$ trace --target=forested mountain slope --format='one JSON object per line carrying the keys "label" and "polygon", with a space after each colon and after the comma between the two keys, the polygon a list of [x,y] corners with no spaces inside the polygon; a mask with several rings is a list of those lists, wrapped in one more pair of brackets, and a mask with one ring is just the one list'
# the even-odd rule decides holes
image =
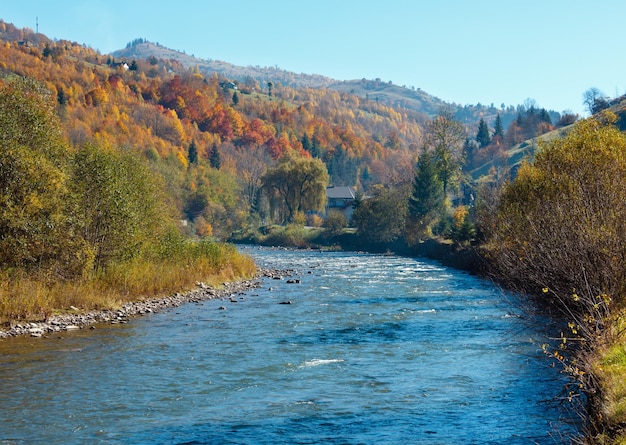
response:
{"label": "forested mountain slope", "polygon": [[215,74],[209,76],[174,59],[159,59],[120,61],[83,45],[66,41],[55,41],[0,21],[0,75],[6,82],[18,75],[38,80],[53,94],[63,127],[64,138],[74,147],[92,143],[140,152],[154,171],[165,177],[170,196],[183,218],[219,236],[224,236],[245,222],[253,208],[262,215],[268,203],[258,202],[262,174],[285,153],[290,152],[321,159],[327,167],[333,184],[354,186],[365,191],[374,183],[391,184],[411,179],[421,139],[422,125],[428,118],[425,114],[399,109],[328,89],[292,88],[276,82],[272,89],[241,85],[237,88],[231,80]]}
{"label": "forested mountain slope", "polygon": [[[481,165],[493,159],[504,159],[503,152],[522,140],[550,130],[552,113],[530,106],[501,108],[478,106],[452,106],[419,90],[407,89],[377,80],[337,82],[322,76],[300,75],[272,69],[241,68],[221,62],[205,62],[139,39],[129,44],[126,53],[104,55],[84,45],[63,40],[53,41],[41,34],[0,21],[0,77],[6,81],[19,75],[40,81],[54,96],[66,140],[74,147],[96,144],[139,152],[167,185],[168,193],[181,218],[189,221],[194,233],[225,237],[253,217],[269,223],[274,218],[273,203],[261,195],[262,177],[287,152],[320,159],[327,168],[331,184],[350,186],[367,194],[377,184],[388,186],[411,183],[415,172],[415,165],[422,148],[425,125],[443,105],[452,111],[464,127],[469,142],[473,141],[480,121],[493,128],[497,118],[501,126],[511,122],[505,134],[477,147],[470,143],[463,154],[466,167]],[[120,58],[124,54],[139,56],[134,59]]]}

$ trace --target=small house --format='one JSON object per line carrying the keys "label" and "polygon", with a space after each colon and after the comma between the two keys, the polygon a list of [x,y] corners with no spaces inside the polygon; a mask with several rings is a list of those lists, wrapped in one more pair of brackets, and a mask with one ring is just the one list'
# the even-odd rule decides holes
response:
{"label": "small house", "polygon": [[353,212],[354,211],[353,206],[356,196],[354,191],[352,188],[345,186],[331,186],[326,189],[327,202],[326,211],[327,215],[331,211],[338,211],[342,212],[348,221],[350,220]]}

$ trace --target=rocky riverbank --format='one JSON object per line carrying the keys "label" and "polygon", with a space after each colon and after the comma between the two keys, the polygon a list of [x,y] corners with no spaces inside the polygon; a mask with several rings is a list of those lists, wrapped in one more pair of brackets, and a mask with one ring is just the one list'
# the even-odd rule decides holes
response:
{"label": "rocky riverbank", "polygon": [[125,323],[131,318],[157,312],[189,303],[218,298],[233,298],[237,295],[261,286],[261,278],[282,279],[288,272],[271,269],[261,269],[254,279],[224,283],[222,287],[217,288],[211,287],[203,283],[197,283],[197,288],[186,293],[177,293],[165,297],[148,299],[124,304],[121,308],[113,310],[92,311],[84,312],[77,308],[71,307],[69,312],[63,314],[55,315],[44,321],[19,323],[6,328],[0,328],[0,339],[25,335],[33,337],[43,337],[58,332],[82,329],[89,327],[94,328],[95,323]]}

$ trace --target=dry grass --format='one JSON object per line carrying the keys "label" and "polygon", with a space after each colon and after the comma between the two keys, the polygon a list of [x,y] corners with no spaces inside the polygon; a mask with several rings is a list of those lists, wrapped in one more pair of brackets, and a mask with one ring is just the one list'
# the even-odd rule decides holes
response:
{"label": "dry grass", "polygon": [[600,385],[602,422],[607,426],[607,431],[611,431],[611,434],[603,434],[595,439],[595,443],[605,445],[626,445],[626,430],[622,429],[626,422],[626,338],[624,330],[626,329],[626,313],[621,313],[615,320],[611,329],[613,335],[609,336],[614,339],[609,343],[597,349],[597,358],[592,367]]}
{"label": "dry grass", "polygon": [[91,277],[76,281],[53,281],[44,275],[36,275],[13,271],[0,271],[0,323],[6,325],[21,321],[36,321],[45,320],[51,315],[69,310],[73,306],[85,311],[92,310],[115,309],[124,303],[192,289],[199,280],[211,286],[220,287],[224,282],[250,278],[256,273],[256,266],[251,258],[238,253],[234,247],[226,245],[211,244],[208,250],[205,246],[198,249],[194,248],[166,260],[157,261],[141,260],[114,265]]}

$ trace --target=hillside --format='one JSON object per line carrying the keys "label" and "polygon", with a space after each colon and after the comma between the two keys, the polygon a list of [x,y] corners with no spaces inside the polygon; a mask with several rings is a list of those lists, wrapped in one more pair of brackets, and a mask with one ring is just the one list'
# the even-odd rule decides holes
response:
{"label": "hillside", "polygon": [[[500,168],[503,172],[516,171],[522,161],[534,158],[535,152],[542,142],[546,142],[559,138],[565,137],[572,128],[573,124],[561,123],[551,130],[534,137],[526,139],[509,147],[501,152],[499,156],[491,157],[487,162],[475,166],[470,172],[471,177],[477,180],[481,179],[485,180],[493,170]],[[622,132],[626,131],[626,95],[612,99],[607,102],[608,107],[607,110],[616,114],[618,118],[617,125]]]}
{"label": "hillside", "polygon": [[93,143],[106,147],[119,147],[139,153],[164,180],[170,196],[182,219],[190,220],[189,231],[224,237],[243,225],[254,212],[256,218],[274,219],[273,203],[260,196],[262,174],[287,152],[321,159],[328,170],[332,184],[357,187],[365,192],[376,184],[392,184],[411,180],[427,115],[389,106],[373,100],[360,100],[357,96],[324,88],[294,88],[274,81],[273,90],[241,84],[237,89],[230,78],[216,72],[209,73],[188,67],[193,59],[152,44],[141,45],[156,52],[147,59],[131,59],[127,64],[78,43],[51,40],[42,35],[0,21],[0,83],[19,77],[35,78],[49,91],[62,124],[63,135],[68,144],[77,148]]}
{"label": "hillside", "polygon": [[[328,171],[331,184],[355,187],[366,194],[379,185],[391,186],[410,183],[413,179],[426,125],[445,103],[418,89],[412,90],[376,80],[336,81],[321,76],[299,75],[269,68],[242,68],[220,61],[206,61],[141,40],[132,42],[124,52],[103,55],[85,45],[64,41],[53,41],[44,36],[0,21],[0,80],[25,76],[40,81],[55,99],[66,142],[78,148],[90,143],[133,150],[144,157],[155,172],[164,177],[170,196],[182,219],[189,219],[191,231],[226,237],[234,230],[246,225],[249,218],[280,219],[272,202],[261,195],[262,175],[286,153],[321,159]],[[501,108],[478,106],[455,106],[455,118],[463,124],[467,139],[467,171],[491,162],[502,165],[507,148],[554,129],[549,111],[533,107]],[[479,119],[492,126],[499,115],[503,123],[512,122],[505,134],[483,147],[474,147]]]}
{"label": "hillside", "polygon": [[[320,75],[291,72],[273,67],[239,66],[220,60],[204,60],[180,51],[173,50],[158,44],[138,39],[129,43],[126,48],[116,51],[111,54],[115,59],[129,61],[133,59],[140,59],[147,60],[154,59],[173,60],[178,62],[188,69],[197,69],[208,76],[215,73],[223,77],[235,80],[241,83],[249,83],[252,78],[262,89],[270,81],[279,85],[295,88],[326,88],[389,106],[415,111],[432,116],[436,115],[442,107],[451,105],[419,89],[411,89],[395,85],[389,82],[383,82],[379,79],[373,80],[338,80]],[[481,116],[476,118],[474,125],[483,114],[478,110]]]}
{"label": "hillside", "polygon": [[[416,112],[432,118],[444,108],[451,110],[458,121],[464,124],[470,134],[475,132],[481,119],[492,125],[499,113],[504,126],[508,126],[516,117],[522,105],[502,107],[497,108],[493,105],[449,103],[418,88],[409,88],[377,79],[337,80],[318,74],[295,73],[275,67],[239,66],[223,61],[210,59],[206,60],[142,39],[136,39],[125,47],[110,54],[117,60],[158,60],[175,61],[187,69],[195,69],[209,77],[215,73],[224,78],[233,80],[249,91],[266,91],[268,82],[279,86],[300,89],[304,88],[325,89],[355,96],[363,100],[409,112]],[[559,119],[559,113],[552,110],[547,111],[555,121]]]}
{"label": "hillside", "polygon": [[152,58],[167,60],[175,60],[188,69],[198,68],[200,72],[210,75],[216,73],[223,77],[243,82],[250,78],[263,85],[270,81],[294,88],[314,88],[327,87],[337,81],[324,76],[313,74],[298,74],[272,67],[247,66],[245,67],[239,66],[223,61],[211,59],[207,60],[201,59],[183,52],[170,49],[156,43],[149,42],[139,39],[123,49],[115,51],[111,55],[117,59],[123,60],[140,59],[148,60]]}
{"label": "hillside", "polygon": [[390,82],[383,82],[379,79],[375,80],[370,80],[362,79],[360,80],[348,80],[340,82],[335,82],[329,85],[328,88],[341,92],[355,95],[361,98],[379,102],[396,107],[403,108],[420,112],[430,115],[436,115],[441,108],[447,105],[444,101],[432,96],[418,88],[416,90],[398,86]]}

